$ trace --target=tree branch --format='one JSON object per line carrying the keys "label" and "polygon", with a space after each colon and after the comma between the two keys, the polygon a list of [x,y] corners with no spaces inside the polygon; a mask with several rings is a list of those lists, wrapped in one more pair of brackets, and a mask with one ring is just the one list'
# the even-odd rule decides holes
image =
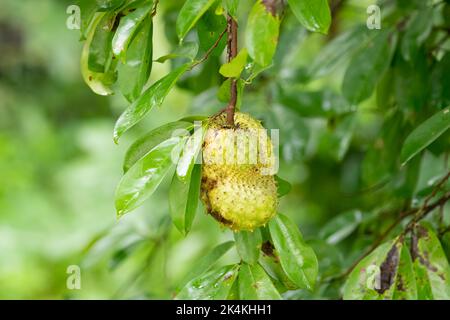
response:
{"label": "tree branch", "polygon": [[[227,49],[227,61],[229,62],[235,58],[237,54],[238,31],[238,27],[237,23],[231,15],[227,15],[227,30],[228,34]],[[231,79],[230,94],[231,97],[228,105],[226,109],[227,119],[227,124],[234,127],[234,119],[235,109],[237,101],[237,80],[234,78]]]}

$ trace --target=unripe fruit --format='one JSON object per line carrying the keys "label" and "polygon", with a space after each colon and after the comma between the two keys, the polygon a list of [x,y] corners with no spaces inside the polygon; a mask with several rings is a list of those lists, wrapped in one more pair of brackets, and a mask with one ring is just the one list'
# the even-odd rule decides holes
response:
{"label": "unripe fruit", "polygon": [[201,193],[202,200],[208,212],[219,222],[235,231],[245,230],[250,231],[264,225],[276,214],[278,203],[276,182],[272,170],[274,163],[274,159],[271,141],[260,122],[245,114],[237,112],[235,116],[235,126],[232,128],[226,125],[226,115],[222,114],[211,119],[205,137],[202,150],[203,154],[203,163]]}

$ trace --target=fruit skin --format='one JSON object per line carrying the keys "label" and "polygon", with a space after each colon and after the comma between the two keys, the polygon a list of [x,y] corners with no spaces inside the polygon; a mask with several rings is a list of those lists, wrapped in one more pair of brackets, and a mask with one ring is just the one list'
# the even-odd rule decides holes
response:
{"label": "fruit skin", "polygon": [[[277,186],[273,173],[267,174],[273,164],[272,149],[272,144],[265,131],[257,131],[264,129],[260,122],[246,114],[237,112],[235,116],[235,127],[231,128],[226,123],[226,115],[222,114],[210,119],[209,125],[203,144],[203,164],[201,190],[201,198],[207,210],[217,221],[235,231],[252,231],[256,228],[264,225],[276,214],[278,205]],[[249,153],[247,149],[244,150],[245,159],[247,163],[241,165],[236,156],[225,163],[217,163],[217,155],[233,147],[236,154],[238,149],[242,150],[242,145],[227,144],[226,135],[235,134],[241,137],[250,132],[258,132],[258,139],[267,139],[267,162],[261,161],[248,163]]]}

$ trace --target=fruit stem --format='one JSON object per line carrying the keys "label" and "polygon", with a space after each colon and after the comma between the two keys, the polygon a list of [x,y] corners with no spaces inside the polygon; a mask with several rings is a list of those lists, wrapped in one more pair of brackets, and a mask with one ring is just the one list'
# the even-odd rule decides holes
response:
{"label": "fruit stem", "polygon": [[[238,48],[238,26],[236,20],[232,16],[228,14],[227,19],[227,31],[228,35],[227,48],[227,61],[229,62],[235,58],[237,54]],[[236,78],[231,78],[230,95],[230,100],[228,105],[226,109],[227,119],[227,124],[234,127],[234,117],[237,100],[237,82]]]}

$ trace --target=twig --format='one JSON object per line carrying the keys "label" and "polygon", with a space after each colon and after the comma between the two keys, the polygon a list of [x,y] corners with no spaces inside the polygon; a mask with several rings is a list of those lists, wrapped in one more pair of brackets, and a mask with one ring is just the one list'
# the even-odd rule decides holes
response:
{"label": "twig", "polygon": [[227,32],[227,28],[223,30],[213,45],[208,49],[203,57],[199,60],[192,64],[191,69],[202,63],[208,59],[214,49],[217,48],[217,47],[225,34]]}
{"label": "twig", "polygon": [[159,0],[156,0],[153,5],[151,12],[151,17],[153,17],[157,14],[157,10],[159,2]]}
{"label": "twig", "polygon": [[[227,15],[227,30],[228,34],[227,49],[227,61],[229,62],[237,56],[237,49],[238,35],[237,33],[238,27],[237,23],[231,15]],[[230,94],[231,98],[229,103],[226,109],[227,117],[227,125],[234,127],[234,119],[235,109],[237,101],[237,80],[234,78],[231,79]]]}

